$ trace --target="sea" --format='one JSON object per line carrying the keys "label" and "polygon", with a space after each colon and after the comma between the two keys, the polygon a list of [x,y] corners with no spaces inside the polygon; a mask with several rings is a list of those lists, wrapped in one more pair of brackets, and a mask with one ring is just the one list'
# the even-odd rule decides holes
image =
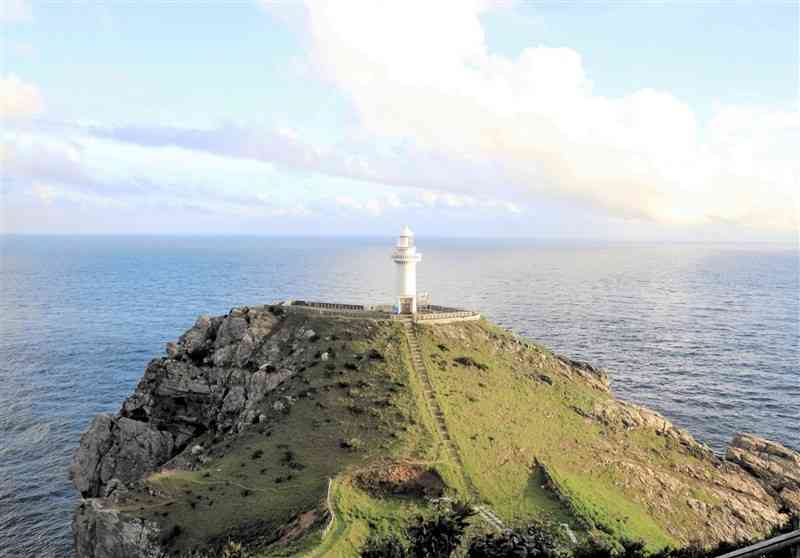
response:
{"label": "sea", "polygon": [[[0,556],[71,557],[70,518],[78,497],[68,478],[68,467],[82,433],[97,412],[115,413],[134,388],[149,360],[164,353],[164,345],[189,328],[200,313],[223,314],[234,306],[262,304],[285,298],[356,303],[391,303],[393,284],[392,238],[173,237],[84,237],[2,236],[0,246]],[[491,320],[564,354],[608,369],[617,397],[653,408],[722,454],[734,433],[745,430],[800,449],[800,254],[797,244],[618,243],[516,239],[421,238],[417,240],[424,257],[418,268],[419,290],[429,292],[433,303],[478,310]]]}

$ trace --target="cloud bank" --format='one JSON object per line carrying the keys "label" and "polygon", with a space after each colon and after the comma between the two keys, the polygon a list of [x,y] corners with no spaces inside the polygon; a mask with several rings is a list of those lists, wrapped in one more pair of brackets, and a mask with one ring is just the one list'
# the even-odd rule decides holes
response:
{"label": "cloud bank", "polygon": [[481,24],[482,4],[463,1],[426,3],[413,1],[400,3],[307,2],[307,21],[318,68],[351,100],[365,129],[374,136],[409,143],[429,158],[472,162],[459,172],[449,174],[448,185],[430,181],[427,187],[453,189],[453,179],[462,180],[462,190],[474,190],[469,166],[491,166],[497,171],[494,189],[534,200],[541,196],[556,196],[599,207],[617,216],[681,225],[725,223],[780,230],[798,229],[798,165],[796,151],[800,141],[800,113],[760,108],[720,107],[710,121],[701,125],[690,107],[667,92],[644,89],[618,99],[595,94],[578,52],[568,48],[531,47],[512,58],[490,53]]}
{"label": "cloud bank", "polygon": [[375,221],[408,213],[491,220],[501,229],[517,214],[546,216],[548,206],[564,208],[558,226],[567,231],[571,218],[597,217],[594,232],[615,225],[651,227],[690,234],[706,225],[731,234],[796,235],[800,218],[797,147],[800,143],[800,112],[766,107],[718,106],[711,118],[700,120],[688,105],[666,91],[644,89],[616,98],[596,94],[578,51],[532,45],[513,57],[492,53],[481,23],[481,14],[492,5],[447,0],[433,3],[409,2],[392,4],[309,2],[301,15],[293,4],[288,25],[307,39],[308,68],[347,99],[357,118],[355,129],[320,131],[325,144],[290,127],[257,128],[247,124],[226,124],[201,128],[156,125],[149,121],[128,125],[84,124],[37,118],[46,109],[39,88],[10,74],[0,79],[0,110],[6,126],[0,151],[7,205],[36,201],[43,207],[82,206],[129,212],[132,220],[149,211],[231,215],[247,218],[304,219],[332,214]]}

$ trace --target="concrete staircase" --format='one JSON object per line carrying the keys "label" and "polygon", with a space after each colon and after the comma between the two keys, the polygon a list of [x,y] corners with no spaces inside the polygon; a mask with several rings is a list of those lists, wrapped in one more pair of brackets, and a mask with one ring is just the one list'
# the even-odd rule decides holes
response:
{"label": "concrete staircase", "polygon": [[499,531],[503,531],[505,527],[502,521],[494,513],[491,509],[484,505],[479,505],[474,507],[480,517],[488,524],[494,528]]}
{"label": "concrete staircase", "polygon": [[[414,325],[412,319],[405,319],[403,324],[410,351],[413,369],[421,380],[424,395],[429,409],[434,419],[437,432],[452,462],[458,466],[465,484],[473,501],[479,501],[479,493],[465,473],[462,459],[449,433],[443,411],[436,398],[435,392],[423,356]],[[484,505],[473,506],[477,513],[487,524],[500,531],[505,528],[502,522],[491,509]]]}

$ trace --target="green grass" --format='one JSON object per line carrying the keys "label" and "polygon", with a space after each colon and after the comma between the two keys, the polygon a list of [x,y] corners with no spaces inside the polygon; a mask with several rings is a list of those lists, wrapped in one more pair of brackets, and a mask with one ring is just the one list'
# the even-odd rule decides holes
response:
{"label": "green grass", "polygon": [[[164,527],[180,526],[180,533],[172,543],[174,550],[185,551],[210,541],[247,540],[250,547],[265,546],[285,524],[300,513],[315,509],[323,510],[328,478],[336,478],[377,458],[392,457],[419,460],[434,460],[434,444],[411,384],[416,380],[408,374],[407,357],[397,341],[402,332],[397,325],[375,325],[367,337],[326,342],[326,336],[345,327],[329,319],[316,319],[309,324],[323,338],[319,343],[322,347],[334,346],[335,358],[310,368],[287,382],[269,397],[268,404],[290,394],[297,399],[287,413],[272,411],[268,423],[256,425],[236,436],[227,437],[212,445],[212,460],[198,471],[170,471],[151,475],[146,482],[159,496],[142,495],[124,504],[123,510],[157,521]],[[378,348],[386,360],[354,359],[367,348]],[[360,447],[356,450],[341,447],[341,441],[358,439]],[[345,362],[358,363],[358,370],[345,369]],[[317,390],[310,399],[299,395],[310,390]],[[342,517],[356,516],[351,505]],[[360,331],[357,325],[350,325],[349,329]]]}
{"label": "green grass", "polygon": [[[683,466],[698,467],[712,483],[718,472],[671,441],[646,429],[621,433],[581,415],[612,395],[564,372],[555,355],[540,346],[514,339],[509,333],[485,321],[442,325],[417,326],[420,343],[449,432],[464,463],[464,471],[451,461],[429,411],[420,380],[414,373],[401,325],[394,323],[372,323],[319,317],[307,322],[320,335],[319,348],[334,347],[335,357],[292,378],[268,398],[265,405],[289,395],[297,398],[288,413],[272,412],[269,420],[238,435],[202,442],[212,448],[212,459],[198,471],[173,471],[152,475],[146,482],[158,495],[142,494],[124,503],[123,511],[182,528],[171,547],[178,551],[230,539],[243,541],[260,556],[355,556],[370,533],[399,533],[414,516],[430,511],[424,500],[370,495],[351,483],[354,471],[394,460],[423,463],[440,473],[449,496],[470,499],[469,485],[508,525],[523,524],[533,519],[570,524],[575,531],[644,540],[652,550],[689,539],[705,520],[686,506],[687,497],[714,505],[718,501],[702,482],[676,472]],[[661,496],[670,503],[666,511],[656,509],[618,463],[624,461],[681,479],[682,491]],[[284,544],[269,546],[283,527],[301,513],[318,511],[318,520],[301,536]],[[325,533],[327,479],[334,479],[331,498],[336,517],[332,527]],[[383,353],[385,361],[354,358],[373,348]],[[558,490],[545,485],[545,472],[537,463],[544,463]],[[453,359],[467,356],[481,366],[464,366]],[[341,440],[357,440],[358,450],[341,447]],[[299,395],[310,390],[316,393],[310,398]],[[344,367],[357,362],[356,371]]]}
{"label": "green grass", "polygon": [[[590,409],[595,401],[610,396],[563,374],[552,353],[532,344],[517,344],[507,332],[482,321],[448,326],[423,326],[418,330],[431,375],[451,434],[459,449],[468,475],[483,500],[489,503],[500,517],[510,523],[524,522],[531,517],[570,524],[576,529],[580,528],[582,514],[604,528],[611,526],[616,535],[645,540],[654,548],[675,542],[635,499],[629,497],[609,479],[592,470],[597,454],[608,450],[609,443],[600,427],[580,416],[573,408]],[[542,485],[543,479],[534,465],[537,460],[544,462],[559,476],[572,504],[567,506]],[[456,364],[453,358],[467,356],[487,369]],[[535,379],[537,374],[547,374],[553,385]],[[443,352],[438,345],[444,345],[449,349]]]}
{"label": "green grass", "polygon": [[403,527],[413,518],[425,512],[427,507],[424,502],[408,498],[375,498],[354,486],[349,479],[345,478],[335,483],[336,488],[333,496],[336,515],[335,523],[318,548],[314,549],[306,555],[310,558],[324,556],[357,557],[361,548],[370,534],[401,534]]}

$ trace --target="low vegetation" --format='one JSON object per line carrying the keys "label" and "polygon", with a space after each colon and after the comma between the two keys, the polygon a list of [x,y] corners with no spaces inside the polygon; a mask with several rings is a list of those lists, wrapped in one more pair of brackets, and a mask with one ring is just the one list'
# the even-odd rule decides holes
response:
{"label": "low vegetation", "polygon": [[[284,383],[266,402],[277,410],[268,419],[234,436],[211,436],[199,441],[206,463],[195,469],[164,469],[145,479],[146,490],[125,501],[121,510],[158,522],[169,536],[168,546],[178,554],[208,544],[221,550],[228,540],[241,540],[258,555],[293,555],[317,544],[329,514],[325,504],[329,479],[357,471],[379,458],[428,462],[435,461],[433,439],[420,414],[405,359],[398,336],[403,334],[397,327],[384,326],[366,329],[322,319],[310,321],[321,350],[329,356]],[[366,537],[369,528],[363,518],[374,522],[385,516],[387,525],[409,514],[402,504],[366,503],[371,499],[362,491],[343,481],[335,493],[337,507],[341,510],[338,524],[347,523],[346,529],[336,534],[343,547],[356,548]],[[305,513],[314,512],[302,530],[286,529]]]}
{"label": "low vegetation", "polygon": [[[703,517],[686,503],[716,504],[705,483],[717,473],[685,446],[650,429],[620,430],[593,418],[594,408],[613,399],[600,374],[581,371],[547,350],[484,322],[415,327],[446,427],[460,458],[455,461],[437,431],[400,324],[288,315],[282,327],[305,328],[311,362],[265,397],[265,414],[237,433],[208,432],[193,442],[199,449],[145,478],[139,489],[120,501],[120,512],[159,524],[163,545],[175,556],[223,555],[231,558],[304,557],[429,557],[652,558],[704,558],[698,546],[674,552],[704,529]],[[681,479],[680,490],[649,493],[634,479],[643,470]],[[475,512],[478,506],[486,506],[512,529],[499,533]],[[707,476],[706,482],[693,477],[695,470]]]}
{"label": "low vegetation", "polygon": [[[680,548],[665,548],[658,551],[648,551],[645,542],[627,539],[603,540],[592,537],[577,545],[570,543],[560,526],[546,522],[534,522],[526,526],[467,537],[467,520],[475,514],[466,504],[456,504],[449,508],[439,511],[430,517],[418,517],[413,525],[400,535],[371,537],[361,552],[361,558],[448,558],[452,556],[462,556],[468,558],[713,558],[751,544],[758,541],[741,541],[735,544],[723,543],[707,548],[696,545],[690,545]],[[786,548],[772,554],[770,558],[792,558],[792,549]],[[791,527],[773,530],[767,537],[772,537],[788,531]]]}

